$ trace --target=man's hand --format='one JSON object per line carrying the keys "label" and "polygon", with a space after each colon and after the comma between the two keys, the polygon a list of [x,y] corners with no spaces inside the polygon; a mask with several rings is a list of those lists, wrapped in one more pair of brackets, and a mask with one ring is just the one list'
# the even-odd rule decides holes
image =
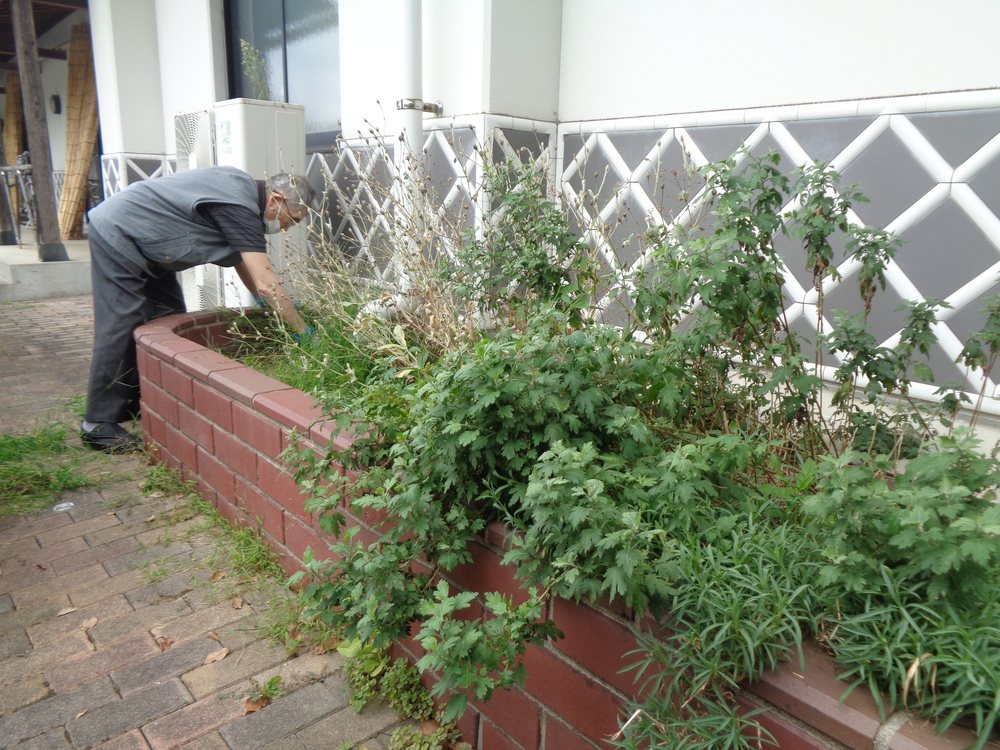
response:
{"label": "man's hand", "polygon": [[236,267],[236,271],[253,296],[264,301],[296,332],[300,334],[306,332],[307,325],[298,312],[291,297],[288,293],[279,277],[273,272],[268,254],[259,252],[242,252],[241,256],[242,260]]}

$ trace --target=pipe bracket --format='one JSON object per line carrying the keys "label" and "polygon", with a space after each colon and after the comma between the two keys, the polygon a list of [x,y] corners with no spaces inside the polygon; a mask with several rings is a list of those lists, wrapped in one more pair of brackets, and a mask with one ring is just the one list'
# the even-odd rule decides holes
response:
{"label": "pipe bracket", "polygon": [[433,102],[424,102],[423,100],[414,98],[404,98],[398,100],[396,104],[397,110],[418,110],[427,113],[431,113],[440,117],[443,113],[443,104],[441,101]]}

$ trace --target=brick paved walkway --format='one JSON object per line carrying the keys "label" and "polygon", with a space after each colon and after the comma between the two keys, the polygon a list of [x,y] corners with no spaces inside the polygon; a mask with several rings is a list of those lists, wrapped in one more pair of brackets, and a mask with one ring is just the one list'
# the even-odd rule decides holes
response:
{"label": "brick paved walkway", "polygon": [[[144,461],[136,457],[106,457],[116,480],[111,486],[65,493],[59,501],[73,505],[28,516],[0,519],[0,746],[20,750],[168,750],[175,747],[190,750],[338,750],[347,742],[360,742],[373,750],[385,750],[397,717],[383,704],[358,714],[349,706],[338,654],[288,656],[283,646],[264,638],[259,627],[283,592],[246,582],[212,581],[221,574],[211,537],[192,528],[201,519],[179,520],[177,498],[141,492]],[[0,305],[0,409],[2,432],[21,432],[42,419],[71,419],[64,400],[83,393],[91,334],[89,297]],[[277,674],[286,693],[256,713],[244,714],[244,699],[253,681],[263,684]]]}
{"label": "brick paved walkway", "polygon": [[91,296],[0,304],[0,432],[14,433],[25,430],[28,426],[48,418],[65,419],[71,414],[68,399],[82,396],[85,391],[91,356],[93,319]]}

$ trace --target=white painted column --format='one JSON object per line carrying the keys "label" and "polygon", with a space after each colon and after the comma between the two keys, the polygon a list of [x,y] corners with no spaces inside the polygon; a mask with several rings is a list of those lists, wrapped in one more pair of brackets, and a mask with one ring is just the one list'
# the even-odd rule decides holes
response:
{"label": "white painted column", "polygon": [[135,159],[147,170],[165,159],[165,132],[154,0],[90,0],[90,13],[102,141],[104,152],[102,163],[106,193],[116,192],[129,182],[128,160]]}

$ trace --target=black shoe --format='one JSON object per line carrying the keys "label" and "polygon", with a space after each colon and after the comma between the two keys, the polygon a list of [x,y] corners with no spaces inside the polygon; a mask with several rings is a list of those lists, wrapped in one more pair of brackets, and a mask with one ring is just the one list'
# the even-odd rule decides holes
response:
{"label": "black shoe", "polygon": [[143,451],[143,443],[142,439],[126,430],[116,423],[98,423],[94,430],[81,430],[81,439],[84,444],[94,450],[114,454],[123,454]]}

